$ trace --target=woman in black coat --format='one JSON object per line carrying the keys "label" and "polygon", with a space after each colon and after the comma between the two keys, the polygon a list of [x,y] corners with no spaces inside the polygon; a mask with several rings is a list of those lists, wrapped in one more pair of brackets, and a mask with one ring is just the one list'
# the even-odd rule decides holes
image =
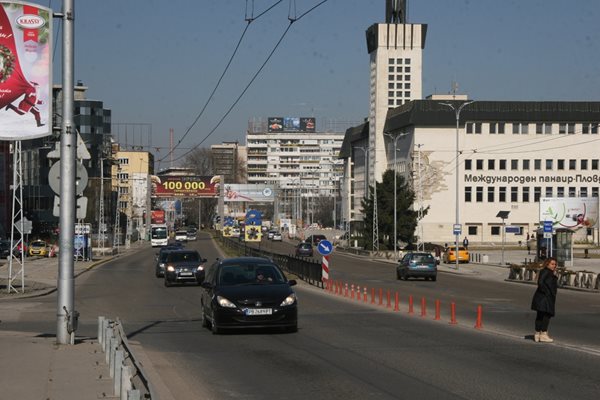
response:
{"label": "woman in black coat", "polygon": [[553,339],[549,337],[547,332],[549,324],[550,318],[555,315],[555,304],[558,286],[557,282],[558,280],[556,272],[557,264],[557,259],[550,257],[544,261],[543,266],[538,275],[537,287],[532,300],[531,309],[537,311],[535,322],[535,330],[534,341],[539,342],[552,343]]}

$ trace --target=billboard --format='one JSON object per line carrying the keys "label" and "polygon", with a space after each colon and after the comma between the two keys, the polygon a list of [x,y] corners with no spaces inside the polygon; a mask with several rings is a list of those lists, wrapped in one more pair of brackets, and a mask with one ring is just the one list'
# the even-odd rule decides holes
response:
{"label": "billboard", "polygon": [[51,135],[52,129],[52,10],[33,3],[0,2],[0,140],[25,140]]}
{"label": "billboard", "polygon": [[274,192],[271,186],[263,184],[224,184],[225,191],[224,198],[224,202],[274,202]]}
{"label": "billboard", "polygon": [[165,211],[163,210],[151,210],[151,224],[164,224],[165,222]]}
{"label": "billboard", "polygon": [[151,177],[152,187],[152,197],[217,197],[217,192],[220,176],[215,176],[211,177],[207,176],[169,176],[159,177],[154,175]]}
{"label": "billboard", "polygon": [[281,132],[316,132],[316,122],[314,117],[268,117],[268,132],[274,133]]}
{"label": "billboard", "polygon": [[598,228],[599,202],[597,197],[586,197],[582,198],[540,198],[539,209],[539,221],[552,221],[553,228],[566,228],[576,230],[583,228]]}
{"label": "billboard", "polygon": [[269,117],[268,120],[268,132],[283,132],[283,118],[281,117]]}

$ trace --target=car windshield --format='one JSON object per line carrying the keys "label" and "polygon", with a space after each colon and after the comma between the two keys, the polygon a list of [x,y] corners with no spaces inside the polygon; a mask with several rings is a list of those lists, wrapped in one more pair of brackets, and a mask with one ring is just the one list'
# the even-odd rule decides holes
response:
{"label": "car windshield", "polygon": [[255,284],[280,284],[285,282],[285,279],[279,270],[271,264],[249,263],[242,263],[238,264],[223,265],[219,271],[218,280],[219,284],[224,286]]}
{"label": "car windshield", "polygon": [[152,238],[157,239],[162,239],[167,238],[167,228],[165,227],[153,227],[151,232],[152,234]]}
{"label": "car windshield", "polygon": [[174,253],[169,253],[169,261],[174,262],[195,262],[200,261],[200,257],[198,253],[196,252],[172,252]]}
{"label": "car windshield", "polygon": [[413,257],[413,261],[417,262],[426,263],[434,263],[435,261],[432,255],[430,254],[418,254]]}

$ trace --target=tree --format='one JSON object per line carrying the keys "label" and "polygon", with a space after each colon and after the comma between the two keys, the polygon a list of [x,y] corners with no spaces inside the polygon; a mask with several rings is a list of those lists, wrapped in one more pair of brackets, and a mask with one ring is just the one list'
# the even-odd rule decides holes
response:
{"label": "tree", "polygon": [[314,199],[314,203],[313,210],[314,211],[313,222],[318,222],[321,226],[326,227],[334,226],[333,215],[334,217],[333,210],[335,206],[335,199],[332,197],[319,196]]}
{"label": "tree", "polygon": [[[406,181],[403,175],[397,174],[396,191],[397,237],[399,241],[409,244],[412,244],[415,240],[414,234],[418,224],[418,213],[414,208],[415,194]],[[383,175],[382,182],[377,182],[377,201],[379,236],[380,242],[384,243],[388,248],[394,248],[394,170],[386,170]],[[362,210],[364,221],[364,229],[363,236],[365,241],[363,245],[367,248],[372,249],[373,235],[373,205],[374,191],[372,186],[369,186],[369,197],[362,200]],[[422,215],[426,215],[428,209],[424,209]]]}

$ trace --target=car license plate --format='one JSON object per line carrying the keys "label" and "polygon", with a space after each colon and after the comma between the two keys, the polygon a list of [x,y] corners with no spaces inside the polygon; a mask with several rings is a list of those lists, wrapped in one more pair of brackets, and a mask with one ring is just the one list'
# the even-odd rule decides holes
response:
{"label": "car license plate", "polygon": [[191,272],[182,272],[181,271],[180,276],[191,276],[194,274]]}
{"label": "car license plate", "polygon": [[246,315],[252,316],[259,315],[272,315],[272,309],[270,308],[255,308],[251,309],[246,309]]}

